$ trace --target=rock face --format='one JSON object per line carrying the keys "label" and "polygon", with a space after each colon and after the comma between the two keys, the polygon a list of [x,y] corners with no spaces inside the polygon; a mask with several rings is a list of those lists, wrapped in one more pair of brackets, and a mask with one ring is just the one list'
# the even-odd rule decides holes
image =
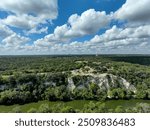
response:
{"label": "rock face", "polygon": [[69,76],[68,81],[68,87],[72,92],[76,87],[71,76],[70,78]]}
{"label": "rock face", "polygon": [[97,74],[97,73],[95,74],[93,69],[91,68],[86,67],[86,72],[80,69],[81,70],[76,70],[72,71],[72,73],[71,77],[68,78],[68,87],[72,90],[76,88],[76,87],[80,88],[87,87],[91,84],[95,84],[101,88],[101,89],[105,90],[109,90],[111,88],[123,88],[128,89],[134,91],[136,91],[136,88],[132,85],[125,79],[121,77],[116,76],[112,74],[105,73],[101,74]]}

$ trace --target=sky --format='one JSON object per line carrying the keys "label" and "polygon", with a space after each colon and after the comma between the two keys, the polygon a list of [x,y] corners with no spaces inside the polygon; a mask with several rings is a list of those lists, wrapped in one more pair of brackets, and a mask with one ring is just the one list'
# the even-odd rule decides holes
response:
{"label": "sky", "polygon": [[67,54],[150,54],[150,10],[149,6],[150,4],[150,0],[1,0],[0,5],[0,55],[44,55]]}

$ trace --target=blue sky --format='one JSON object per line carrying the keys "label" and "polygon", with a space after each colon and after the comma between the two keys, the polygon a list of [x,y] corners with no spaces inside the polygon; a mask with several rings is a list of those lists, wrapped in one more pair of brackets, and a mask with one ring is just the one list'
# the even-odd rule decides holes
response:
{"label": "blue sky", "polygon": [[69,1],[63,0],[14,0],[10,2],[10,0],[1,0],[0,7],[0,55],[4,55],[45,54],[93,54],[97,53],[102,54],[150,54],[150,8],[149,10],[150,0],[67,0]]}

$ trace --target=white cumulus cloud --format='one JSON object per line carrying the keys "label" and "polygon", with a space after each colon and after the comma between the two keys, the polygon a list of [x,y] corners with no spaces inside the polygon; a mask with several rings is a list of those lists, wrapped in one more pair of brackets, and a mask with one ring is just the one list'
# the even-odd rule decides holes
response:
{"label": "white cumulus cloud", "polygon": [[123,5],[115,14],[116,16],[115,17],[119,19],[128,20],[130,22],[139,23],[139,22],[143,24],[148,23],[150,22],[150,0],[127,0]]}
{"label": "white cumulus cloud", "polygon": [[76,14],[74,14],[69,18],[68,23],[69,23],[71,27],[69,31],[68,30],[67,35],[74,36],[79,36],[95,33],[101,29],[106,27],[109,24],[110,20],[110,16],[105,14],[107,13],[105,11],[99,12],[101,11],[95,11],[94,9],[90,9],[86,11],[81,14],[81,16],[80,16]]}
{"label": "white cumulus cloud", "polygon": [[0,5],[0,10],[11,12],[11,13],[7,18],[3,19],[2,18],[3,23],[7,24],[7,25],[16,27],[21,28],[28,29],[32,29],[32,28],[37,26],[38,24],[46,22],[46,20],[51,20],[56,19],[58,14],[57,5],[57,0],[38,0],[38,3],[37,0],[1,0]]}
{"label": "white cumulus cloud", "polygon": [[7,25],[0,24],[0,38],[5,38],[10,35],[13,34],[13,31],[6,26]]}
{"label": "white cumulus cloud", "polygon": [[111,16],[106,14],[105,12],[96,11],[93,9],[89,9],[81,14],[81,16],[80,16],[76,14],[71,15],[68,20],[68,23],[65,24],[61,26],[57,26],[55,29],[53,34],[49,34],[43,38],[38,40],[34,42],[36,45],[40,45],[44,46],[44,44],[49,45],[49,44],[62,43],[66,43],[75,38],[78,38],[87,35],[93,34],[97,32],[101,29],[107,27],[111,19]]}
{"label": "white cumulus cloud", "polygon": [[26,37],[18,35],[19,34],[14,33],[13,34],[9,36],[2,40],[2,44],[3,44],[7,47],[15,47],[20,46],[28,42],[29,40],[30,42],[30,39]]}

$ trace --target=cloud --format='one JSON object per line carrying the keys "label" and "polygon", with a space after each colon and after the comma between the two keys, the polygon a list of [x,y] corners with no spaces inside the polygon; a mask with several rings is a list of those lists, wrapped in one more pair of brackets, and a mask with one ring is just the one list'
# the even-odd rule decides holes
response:
{"label": "cloud", "polygon": [[30,41],[30,39],[26,37],[18,35],[19,34],[13,33],[13,34],[9,36],[2,40],[2,45],[3,43],[6,48],[9,47],[14,47],[15,48],[25,44],[26,43]]}
{"label": "cloud", "polygon": [[[115,51],[121,53],[127,51],[132,52],[142,49],[149,44],[150,40],[150,25],[148,24],[141,24],[137,26],[127,26],[118,28],[115,24],[112,28],[106,30],[106,32],[102,34],[94,36],[91,40],[82,42],[74,41],[73,40],[74,38],[78,38],[87,35],[93,34],[97,32],[102,28],[106,28],[111,20],[116,17],[112,17],[112,14],[108,15],[107,16],[105,12],[96,11],[92,9],[82,12],[81,16],[74,14],[70,16],[67,23],[61,26],[56,27],[53,33],[46,36],[45,37],[34,42],[35,47],[39,48],[39,49],[43,47],[51,51],[54,50],[57,52],[67,53],[85,53],[102,52],[106,52],[110,49],[112,53],[114,49]],[[122,7],[116,12],[118,13],[123,7]],[[113,14],[116,15],[116,13]]]}
{"label": "cloud", "polygon": [[[11,12],[6,18],[0,20],[0,40],[2,39],[0,46],[1,53],[4,49],[15,50],[14,53],[21,51],[25,53],[36,54],[75,54],[108,53],[134,53],[139,52],[150,53],[150,18],[150,7],[149,9],[150,1],[148,0],[126,0],[125,4],[119,9],[115,12],[108,14],[104,11],[95,11],[94,9],[90,9],[80,14],[72,14],[68,19],[65,24],[56,27],[52,33],[45,36],[32,42],[34,43],[32,44],[27,43],[32,39],[25,37],[31,34],[35,34],[48,33],[48,27],[42,25],[47,23],[54,19],[56,19],[58,14],[57,0],[37,0],[19,0],[3,0],[0,4],[0,10]],[[82,37],[89,35],[93,35],[98,33],[102,29],[107,29],[103,34],[95,35],[92,39],[81,42],[77,41]],[[25,36],[18,34],[11,29],[11,27],[15,27],[23,29]],[[121,25],[116,22],[111,22],[112,20],[117,21],[126,21],[126,24]],[[114,25],[110,28],[110,23]]]}
{"label": "cloud", "polygon": [[57,52],[64,54],[62,53],[73,54],[81,54],[105,53],[117,53],[115,52],[124,53],[133,53],[142,52],[146,53],[150,52],[147,50],[147,52],[142,50],[150,47],[148,45],[150,41],[150,25],[142,25],[144,26],[136,27],[118,28],[117,26],[113,26],[111,29],[105,30],[107,31],[103,34],[94,36],[91,40],[82,42],[74,41],[70,43],[64,44],[53,44],[50,46],[48,44],[43,47],[50,47],[49,49],[50,52],[55,50],[55,54]]}
{"label": "cloud", "polygon": [[2,10],[7,11],[13,13],[7,17],[8,18],[2,19],[3,23],[7,24],[7,25],[16,27],[26,29],[31,29],[35,27],[39,24],[42,23],[46,23],[46,20],[51,20],[56,19],[58,14],[57,5],[57,0],[38,0],[38,3],[37,0],[1,0],[0,5],[0,10]]}
{"label": "cloud", "polygon": [[1,22],[3,22],[3,23],[12,27],[15,27],[27,30],[34,28],[41,22],[42,22],[41,19],[39,19],[33,16],[30,16],[25,14],[20,16],[12,15],[8,16],[6,19],[2,19]]}
{"label": "cloud", "polygon": [[[81,52],[81,50],[84,52],[88,51],[88,50],[92,52],[93,51],[97,49],[119,49],[122,47],[127,48],[128,46],[132,47],[148,45],[146,44],[149,43],[150,39],[150,25],[142,25],[144,26],[136,27],[119,28],[116,26],[114,26],[110,29],[106,30],[106,32],[105,33],[101,35],[97,35],[92,38],[92,39],[88,41],[80,42],[75,41],[70,43],[69,41],[67,44],[61,44],[62,40],[56,38],[54,34],[49,35],[44,38],[45,39],[40,39],[35,42],[35,45],[41,47],[55,48],[57,50],[75,50]],[[66,27],[67,26],[63,27],[66,28]],[[63,33],[64,32],[60,33],[63,34]]]}
{"label": "cloud", "polygon": [[57,0],[38,0],[38,3],[37,0],[12,0],[14,1],[10,0],[1,0],[0,5],[0,7],[4,10],[13,12],[13,13],[21,15],[26,14],[32,14],[36,16],[39,16],[44,15],[42,16],[50,19],[53,19],[57,17]]}
{"label": "cloud", "polygon": [[81,14],[81,16],[77,15],[78,14],[74,14],[69,18],[68,22],[71,27],[69,31],[68,30],[67,35],[74,36],[81,36],[95,33],[101,29],[106,27],[106,25],[107,27],[110,21],[110,16],[105,14],[107,13],[105,11],[99,12],[101,11],[95,11],[94,9],[90,9],[86,11]]}
{"label": "cloud", "polygon": [[115,17],[119,19],[126,20],[130,22],[138,23],[142,24],[149,23],[150,21],[150,9],[149,4],[150,6],[150,0],[127,0],[120,9],[116,12],[115,13]]}
{"label": "cloud", "polygon": [[97,34],[93,39],[92,38],[90,42],[92,43],[96,43],[103,44],[106,46],[112,46],[116,47],[121,45],[122,46],[133,45],[137,45],[144,42],[148,42],[150,38],[150,33],[149,28],[150,30],[150,25],[147,25],[138,27],[131,28],[127,28],[121,29],[123,28],[118,28],[115,26],[114,26],[110,29],[108,30],[103,34],[99,36]]}
{"label": "cloud", "polygon": [[104,42],[102,43],[106,42],[119,40],[123,39],[134,38],[149,38],[150,36],[150,25],[146,25],[138,27],[133,27],[123,28],[125,29],[121,28],[116,28],[118,27],[114,25],[111,29],[107,30],[106,31],[105,33],[99,36],[97,35],[90,41],[95,42]]}
{"label": "cloud", "polygon": [[0,43],[0,47],[4,49],[2,50],[7,49],[9,49],[10,47],[10,49],[18,47],[25,44],[30,41],[30,39],[26,37],[22,36],[21,36],[13,31],[8,27],[5,25],[4,26],[1,22],[0,31],[0,39],[2,39]]}
{"label": "cloud", "polygon": [[0,38],[5,38],[10,35],[13,34],[13,31],[7,27],[7,26],[0,23]]}
{"label": "cloud", "polygon": [[10,47],[10,49],[18,47],[23,45],[30,41],[31,39],[20,35],[16,33],[7,26],[1,23],[0,24],[0,47],[4,49],[5,51],[5,49],[9,49]]}
{"label": "cloud", "polygon": [[60,27],[56,27],[53,34],[49,34],[47,35],[43,38],[37,40],[33,43],[37,46],[51,46],[55,44],[64,43],[69,42],[70,38],[71,37],[66,37],[65,34],[67,30],[68,32],[68,28],[66,24]]}
{"label": "cloud", "polygon": [[57,26],[54,30],[54,33],[48,35],[43,38],[38,40],[34,42],[36,45],[40,45],[44,46],[44,44],[48,45],[52,44],[65,43],[71,42],[69,41],[75,38],[78,38],[83,36],[93,34],[97,32],[101,29],[107,27],[111,19],[111,16],[106,14],[105,12],[96,11],[93,9],[89,9],[81,14],[81,16],[74,14],[70,16],[67,23],[61,26]]}
{"label": "cloud", "polygon": [[8,16],[7,16],[4,18],[0,18],[0,39],[1,45],[0,43],[1,48],[10,49],[10,50],[14,48],[18,49],[19,50],[27,48],[33,48],[33,46],[32,45],[27,47],[27,45],[26,45],[31,39],[27,37],[21,35],[17,33],[10,29],[10,27],[16,27],[22,30],[26,35],[33,34],[33,33],[36,34],[47,33],[48,29],[48,27],[42,27],[41,24],[45,24],[51,22],[51,20],[56,19],[58,15],[58,13],[57,0],[38,0],[38,3],[37,0],[1,0],[0,5],[0,11],[3,11],[8,12]]}
{"label": "cloud", "polygon": [[34,28],[29,31],[28,31],[24,33],[28,35],[31,34],[35,34],[48,33],[48,27],[43,27],[39,29],[35,28]]}

